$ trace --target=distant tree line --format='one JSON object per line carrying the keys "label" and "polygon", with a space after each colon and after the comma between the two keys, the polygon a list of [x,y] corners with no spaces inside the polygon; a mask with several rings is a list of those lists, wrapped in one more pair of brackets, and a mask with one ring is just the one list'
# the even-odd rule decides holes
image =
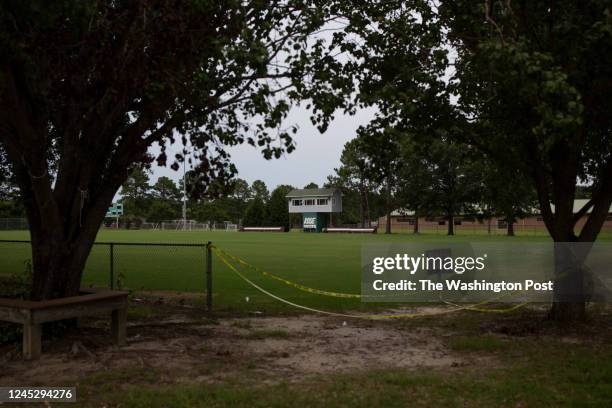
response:
{"label": "distant tree line", "polygon": [[[246,226],[283,226],[288,228],[301,222],[299,216],[289,217],[286,195],[296,187],[289,185],[280,185],[270,192],[265,182],[256,179],[251,185],[243,179],[236,178],[214,197],[205,197],[197,192],[198,184],[193,174],[187,173],[186,181],[187,205],[187,219],[203,222],[219,222],[228,221]],[[137,219],[141,221],[156,222],[182,219],[183,187],[181,182],[177,183],[165,176],[159,177],[155,183],[151,184],[150,171],[142,168],[136,168],[131,173],[127,181],[122,187],[120,201],[124,207],[124,219],[129,220]],[[309,187],[316,186],[312,182]]]}
{"label": "distant tree line", "polygon": [[[460,214],[485,220],[494,216],[504,218],[507,222],[509,235],[513,234],[514,222],[538,206],[535,191],[516,174],[501,170],[476,151],[469,151],[449,143],[430,144],[425,147],[404,135],[394,135],[388,129],[384,137],[388,140],[383,144],[377,143],[375,132],[371,129],[362,128],[356,138],[345,144],[340,160],[340,164],[327,179],[323,187],[340,189],[343,197],[343,212],[334,216],[334,225],[368,226],[396,208],[415,212],[414,233],[419,231],[418,217],[437,217],[449,220]],[[196,183],[190,181],[194,176],[188,173],[187,182],[187,218],[201,222],[219,222],[228,221],[246,226],[284,226],[288,228],[301,225],[300,214],[289,215],[286,196],[295,186],[279,185],[270,192],[265,182],[256,179],[251,185],[239,177],[214,198],[203,198],[198,195]],[[135,168],[121,188],[119,201],[124,205],[123,222],[158,222],[182,219],[183,190],[182,184],[163,175],[152,183],[150,169]],[[4,171],[0,176],[0,218],[21,218],[26,216],[16,187]],[[378,150],[394,137],[398,141],[395,156],[386,157]],[[589,187],[578,186],[576,198],[590,198]],[[388,177],[382,170],[381,160],[387,160]],[[449,234],[454,233],[454,222],[448,222]],[[317,183],[310,183],[303,188],[318,188]]]}
{"label": "distant tree line", "polygon": [[25,211],[22,203],[19,197],[19,190],[14,180],[14,176],[10,173],[8,161],[7,162],[5,154],[0,148],[0,218],[18,218],[25,217]]}
{"label": "distant tree line", "polygon": [[387,224],[383,226],[386,233],[391,233],[390,213],[397,208],[413,212],[415,234],[419,232],[418,217],[437,217],[447,221],[449,236],[454,234],[454,219],[459,215],[484,220],[494,216],[501,217],[507,221],[509,235],[513,235],[513,225],[517,219],[526,215],[537,206],[535,191],[531,185],[509,170],[502,171],[476,150],[450,141],[441,142],[431,138],[425,144],[401,132],[387,128],[382,130],[372,126],[360,128],[356,138],[346,143],[341,158],[341,164],[329,178],[325,186],[341,188],[343,195],[344,212],[341,216],[342,222],[359,224],[366,227],[382,216],[387,216]]}

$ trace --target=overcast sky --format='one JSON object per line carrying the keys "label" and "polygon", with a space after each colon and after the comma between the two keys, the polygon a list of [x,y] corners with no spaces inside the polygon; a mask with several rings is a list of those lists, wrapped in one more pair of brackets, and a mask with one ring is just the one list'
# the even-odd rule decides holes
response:
{"label": "overcast sky", "polygon": [[[282,126],[285,129],[296,123],[299,127],[297,134],[293,135],[297,150],[278,159],[265,160],[259,150],[247,144],[228,149],[239,172],[237,176],[246,180],[250,184],[255,180],[259,179],[264,181],[270,191],[280,184],[288,184],[300,188],[311,182],[321,185],[339,164],[339,160],[344,144],[355,137],[356,129],[361,125],[367,124],[374,116],[375,108],[358,111],[355,116],[343,115],[340,111],[335,114],[335,119],[323,135],[310,122],[310,112],[302,106],[296,106],[290,112]],[[182,176],[182,171],[175,172],[168,168],[153,167],[152,183],[160,176],[167,176],[176,181],[180,180]],[[331,40],[332,36],[331,28],[338,29],[337,23],[331,23],[312,39]],[[182,146],[174,145],[171,149],[177,152],[182,151]],[[154,147],[150,150],[155,154],[160,150]]]}
{"label": "overcast sky", "polygon": [[[339,113],[323,135],[311,124],[308,111],[300,107],[296,107],[290,113],[283,126],[283,129],[295,123],[300,127],[294,138],[297,147],[295,151],[279,159],[265,160],[259,150],[247,144],[230,149],[233,161],[236,165],[239,172],[238,177],[245,179],[250,183],[258,179],[263,180],[270,190],[281,184],[289,184],[300,188],[311,182],[321,185],[339,164],[340,157],[344,144],[349,140],[355,137],[355,132],[359,125],[366,124],[372,119],[375,111],[373,109],[360,111],[354,116],[345,116]],[[182,171],[175,172],[168,168],[153,167],[152,183],[160,176],[167,176],[177,181],[182,177]],[[175,145],[172,149],[180,151],[182,147]]]}

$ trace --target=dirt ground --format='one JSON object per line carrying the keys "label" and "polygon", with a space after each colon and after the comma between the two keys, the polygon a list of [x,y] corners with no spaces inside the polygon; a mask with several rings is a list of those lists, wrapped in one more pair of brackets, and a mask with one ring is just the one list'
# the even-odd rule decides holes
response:
{"label": "dirt ground", "polygon": [[[59,339],[44,339],[43,356],[39,362],[23,362],[17,345],[0,347],[0,384],[22,385],[45,384],[71,384],[103,372],[128,372],[135,369],[151,369],[161,371],[169,382],[215,381],[247,371],[260,382],[299,379],[312,374],[349,371],[359,369],[399,367],[403,368],[450,367],[491,363],[475,356],[469,360],[448,350],[441,339],[450,333],[441,333],[437,330],[423,327],[407,330],[385,322],[337,318],[312,315],[281,317],[225,318],[211,319],[197,308],[177,305],[151,305],[144,302],[129,315],[127,346],[117,347],[110,342],[107,319],[91,319],[80,322],[80,329]],[[139,307],[157,311],[152,315],[139,311]]]}
{"label": "dirt ground", "polygon": [[[462,312],[410,319],[368,320],[323,316],[311,314],[279,316],[226,310],[207,315],[200,299],[190,299],[169,292],[133,298],[129,308],[127,346],[113,346],[110,336],[110,318],[93,318],[79,321],[79,328],[66,332],[60,337],[44,336],[42,358],[38,361],[24,361],[17,344],[0,346],[0,386],[76,386],[80,405],[101,407],[116,406],[171,406],[179,399],[183,406],[228,406],[251,406],[252,398],[264,398],[260,405],[291,406],[296,398],[308,402],[313,395],[323,398],[319,406],[336,403],[343,407],[345,397],[354,402],[375,401],[366,406],[383,406],[388,391],[405,402],[412,401],[413,393],[420,395],[420,406],[430,406],[457,400],[475,402],[458,405],[489,406],[502,395],[511,398],[507,406],[538,406],[552,398],[559,398],[558,387],[570,389],[562,396],[569,406],[589,398],[596,405],[609,406],[609,362],[612,333],[612,307],[598,310],[599,318],[582,325],[560,328],[545,321],[547,307],[532,306],[506,314]],[[450,306],[416,307],[382,311],[377,313],[430,313]]]}
{"label": "dirt ground", "polygon": [[[311,375],[383,368],[432,369],[496,367],[498,363],[490,353],[459,353],[448,348],[448,340],[466,330],[466,324],[475,323],[469,330],[472,335],[490,333],[508,339],[524,336],[547,336],[536,323],[527,323],[518,316],[515,320],[471,318],[469,314],[458,319],[450,314],[427,325],[417,319],[378,321],[340,318],[315,315],[234,317],[207,315],[202,309],[174,296],[151,299],[136,299],[130,307],[127,346],[115,347],[110,340],[109,319],[95,318],[78,322],[81,327],[58,338],[43,338],[43,357],[37,362],[23,361],[18,345],[0,346],[0,385],[59,385],[74,384],[114,372],[116,381],[136,381],[148,372],[154,372],[167,383],[221,382],[229,378],[238,378],[259,383],[300,380]],[[567,343],[582,342],[592,335],[583,333],[576,337],[570,333],[560,340]],[[418,309],[429,314],[432,307]]]}

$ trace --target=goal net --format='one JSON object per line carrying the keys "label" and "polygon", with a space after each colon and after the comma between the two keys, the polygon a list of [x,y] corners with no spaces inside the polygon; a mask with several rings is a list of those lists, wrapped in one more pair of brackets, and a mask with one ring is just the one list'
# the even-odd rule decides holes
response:
{"label": "goal net", "polygon": [[165,230],[192,231],[206,231],[210,230],[210,226],[206,223],[199,223],[194,220],[173,220],[171,221],[164,221],[160,223],[160,228],[158,229]]}

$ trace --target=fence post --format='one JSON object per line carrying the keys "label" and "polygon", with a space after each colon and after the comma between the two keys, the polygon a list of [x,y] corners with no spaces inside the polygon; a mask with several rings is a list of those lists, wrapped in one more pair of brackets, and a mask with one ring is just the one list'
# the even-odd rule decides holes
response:
{"label": "fence post", "polygon": [[207,294],[206,298],[207,306],[207,311],[211,312],[213,304],[212,293],[212,252],[211,248],[212,242],[208,241],[206,248],[206,274]]}
{"label": "fence post", "polygon": [[111,241],[109,250],[110,254],[110,260],[109,258],[110,264],[110,286],[111,290],[114,290],[115,285],[114,272],[114,242],[113,244]]}

